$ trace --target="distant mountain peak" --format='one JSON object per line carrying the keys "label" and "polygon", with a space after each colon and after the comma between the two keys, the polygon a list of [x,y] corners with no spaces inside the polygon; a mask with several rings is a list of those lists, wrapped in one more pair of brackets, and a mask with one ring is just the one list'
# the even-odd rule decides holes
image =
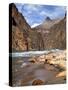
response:
{"label": "distant mountain peak", "polygon": [[47,21],[51,21],[51,18],[47,16],[45,20]]}

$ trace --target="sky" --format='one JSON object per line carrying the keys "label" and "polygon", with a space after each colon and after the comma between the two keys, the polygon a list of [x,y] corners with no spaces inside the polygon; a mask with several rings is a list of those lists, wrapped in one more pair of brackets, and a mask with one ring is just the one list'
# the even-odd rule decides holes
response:
{"label": "sky", "polygon": [[54,19],[63,18],[65,14],[66,10],[67,9],[63,6],[57,6],[45,5],[31,4],[26,4],[16,3],[16,7],[18,8],[19,12],[21,12],[24,17],[29,25],[32,27],[34,27],[40,24],[45,20],[46,20],[46,18],[47,16],[51,18],[52,19]]}

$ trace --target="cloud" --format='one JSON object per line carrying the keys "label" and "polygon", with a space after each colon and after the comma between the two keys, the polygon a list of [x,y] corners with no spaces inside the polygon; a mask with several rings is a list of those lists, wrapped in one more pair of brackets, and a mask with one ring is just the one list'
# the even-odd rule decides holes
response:
{"label": "cloud", "polygon": [[29,10],[33,11],[37,11],[38,7],[37,9],[36,5],[30,5],[26,4],[26,6],[25,4],[23,8]]}
{"label": "cloud", "polygon": [[46,15],[46,12],[45,11],[41,11],[40,14],[40,15],[44,16],[42,15]]}
{"label": "cloud", "polygon": [[41,24],[42,23],[35,23],[30,27],[33,28]]}

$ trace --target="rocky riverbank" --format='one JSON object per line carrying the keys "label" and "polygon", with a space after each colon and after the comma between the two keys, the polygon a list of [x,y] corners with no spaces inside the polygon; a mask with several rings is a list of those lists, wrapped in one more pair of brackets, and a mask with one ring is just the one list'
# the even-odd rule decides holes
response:
{"label": "rocky riverbank", "polygon": [[51,51],[47,54],[45,55],[35,56],[30,59],[30,62],[37,63],[42,63],[40,64],[44,63],[42,64],[48,64],[46,63],[54,65],[56,68],[58,66],[64,68],[62,69],[66,69],[66,50],[62,50],[55,52],[51,52]]}
{"label": "rocky riverbank", "polygon": [[23,57],[18,59],[17,57],[15,60],[12,60],[12,64],[13,64],[12,68],[13,76],[13,86],[25,86],[29,85],[27,86],[32,85],[41,85],[56,84],[64,84],[66,81],[66,50],[62,50],[59,52],[49,52],[49,53],[45,55],[44,53],[44,55],[34,56],[27,58],[29,57]]}

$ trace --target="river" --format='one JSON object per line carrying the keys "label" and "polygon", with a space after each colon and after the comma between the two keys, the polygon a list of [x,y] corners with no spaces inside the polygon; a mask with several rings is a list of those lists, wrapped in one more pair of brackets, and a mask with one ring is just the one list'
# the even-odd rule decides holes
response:
{"label": "river", "polygon": [[10,53],[9,56],[12,57],[12,85],[15,86],[28,86],[32,85],[33,81],[38,80],[42,80],[44,82],[43,85],[52,84],[58,84],[65,83],[65,82],[64,78],[66,77],[60,78],[56,78],[56,74],[60,73],[59,72],[59,69],[55,68],[53,65],[47,64],[38,64],[29,62],[30,59],[34,56],[38,56],[54,52],[57,53],[62,51],[63,50],[56,49],[52,50],[54,49],[50,50],[40,51],[34,51],[22,52],[18,52]]}

